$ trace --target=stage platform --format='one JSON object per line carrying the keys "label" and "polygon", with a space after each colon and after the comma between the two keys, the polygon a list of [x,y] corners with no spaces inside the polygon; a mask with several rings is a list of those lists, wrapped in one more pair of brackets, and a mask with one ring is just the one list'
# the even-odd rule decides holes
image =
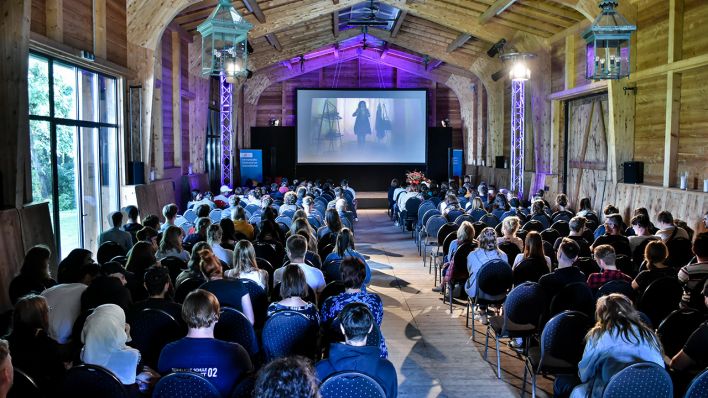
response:
{"label": "stage platform", "polygon": [[356,192],[357,202],[357,209],[388,209],[388,200],[386,191],[380,192],[364,191],[366,192]]}

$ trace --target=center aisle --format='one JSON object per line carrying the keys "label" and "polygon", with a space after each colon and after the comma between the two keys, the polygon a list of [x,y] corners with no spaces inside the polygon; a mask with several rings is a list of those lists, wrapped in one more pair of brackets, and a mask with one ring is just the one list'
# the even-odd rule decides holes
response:
{"label": "center aisle", "polygon": [[[496,353],[493,348],[494,342],[490,338],[489,363],[482,358],[484,329],[478,324],[476,340],[482,344],[470,342],[471,330],[465,327],[465,314],[460,305],[456,305],[451,316],[439,293],[432,292],[433,277],[423,265],[411,235],[400,232],[387,217],[384,209],[358,211],[359,222],[355,226],[356,249],[367,256],[367,260],[372,269],[373,277],[370,291],[379,294],[383,300],[385,312],[382,327],[389,351],[389,358],[397,369],[400,397],[519,397],[523,363],[507,349],[502,350],[503,380],[498,380],[495,373]],[[551,386],[545,379],[540,387],[549,392]],[[538,393],[540,397],[547,396],[539,387]]]}

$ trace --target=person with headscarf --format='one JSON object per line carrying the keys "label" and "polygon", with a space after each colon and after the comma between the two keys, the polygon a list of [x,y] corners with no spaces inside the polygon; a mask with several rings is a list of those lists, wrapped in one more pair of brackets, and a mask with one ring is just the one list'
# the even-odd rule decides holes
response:
{"label": "person with headscarf", "polygon": [[87,317],[80,337],[85,346],[81,353],[81,359],[84,363],[100,366],[110,371],[125,385],[132,385],[136,383],[137,367],[140,360],[140,352],[136,349],[127,346],[126,344],[130,339],[126,325],[126,318],[123,309],[114,304],[105,304],[95,308],[91,315]]}

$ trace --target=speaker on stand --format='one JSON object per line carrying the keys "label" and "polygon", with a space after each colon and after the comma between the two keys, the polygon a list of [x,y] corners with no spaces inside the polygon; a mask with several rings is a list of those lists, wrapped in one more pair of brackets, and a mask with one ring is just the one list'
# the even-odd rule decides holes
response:
{"label": "speaker on stand", "polygon": [[624,182],[630,184],[643,184],[644,162],[637,162],[633,161],[623,163],[624,177]]}

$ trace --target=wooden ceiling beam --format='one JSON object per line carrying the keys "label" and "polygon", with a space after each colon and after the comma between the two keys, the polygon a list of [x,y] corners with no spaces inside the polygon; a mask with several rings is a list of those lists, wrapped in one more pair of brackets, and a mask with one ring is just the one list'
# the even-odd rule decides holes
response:
{"label": "wooden ceiling beam", "polygon": [[256,0],[242,0],[243,3],[247,10],[253,14],[256,19],[261,23],[266,23],[266,17],[258,4]]}
{"label": "wooden ceiling beam", "polygon": [[332,4],[330,0],[320,0],[297,7],[287,7],[282,12],[272,14],[269,18],[267,22],[256,26],[249,32],[250,37],[258,37],[263,36],[269,33],[277,33],[288,29],[294,26],[307,22],[352,6],[358,2],[358,0],[340,0],[339,4]]}
{"label": "wooden ceiling beam", "polygon": [[462,46],[468,41],[472,38],[472,36],[466,33],[461,33],[454,41],[449,44],[446,51],[449,53],[453,52],[456,49]]}
{"label": "wooden ceiling beam", "polygon": [[377,29],[370,29],[370,34],[378,39],[414,52],[420,54],[425,54],[432,58],[440,60],[449,64],[459,66],[460,68],[467,69],[472,65],[477,57],[472,57],[457,53],[447,53],[443,47],[422,42],[419,38],[412,35],[404,34],[399,34],[396,38],[392,37],[388,31]]}
{"label": "wooden ceiling beam", "polygon": [[282,47],[275,33],[270,33],[272,34],[267,34],[265,37],[269,44],[274,47],[277,51],[282,51]]}
{"label": "wooden ceiling beam", "polygon": [[396,37],[396,36],[400,30],[400,29],[407,14],[407,12],[402,10],[401,10],[397,18],[391,31],[391,35],[392,37]]}
{"label": "wooden ceiling beam", "polygon": [[338,11],[332,13],[332,22],[333,34],[336,38],[337,37],[339,33],[339,13]]}
{"label": "wooden ceiling beam", "polygon": [[480,24],[485,24],[491,20],[494,17],[500,14],[507,9],[517,1],[515,0],[496,0],[486,11],[479,16],[478,20]]}

